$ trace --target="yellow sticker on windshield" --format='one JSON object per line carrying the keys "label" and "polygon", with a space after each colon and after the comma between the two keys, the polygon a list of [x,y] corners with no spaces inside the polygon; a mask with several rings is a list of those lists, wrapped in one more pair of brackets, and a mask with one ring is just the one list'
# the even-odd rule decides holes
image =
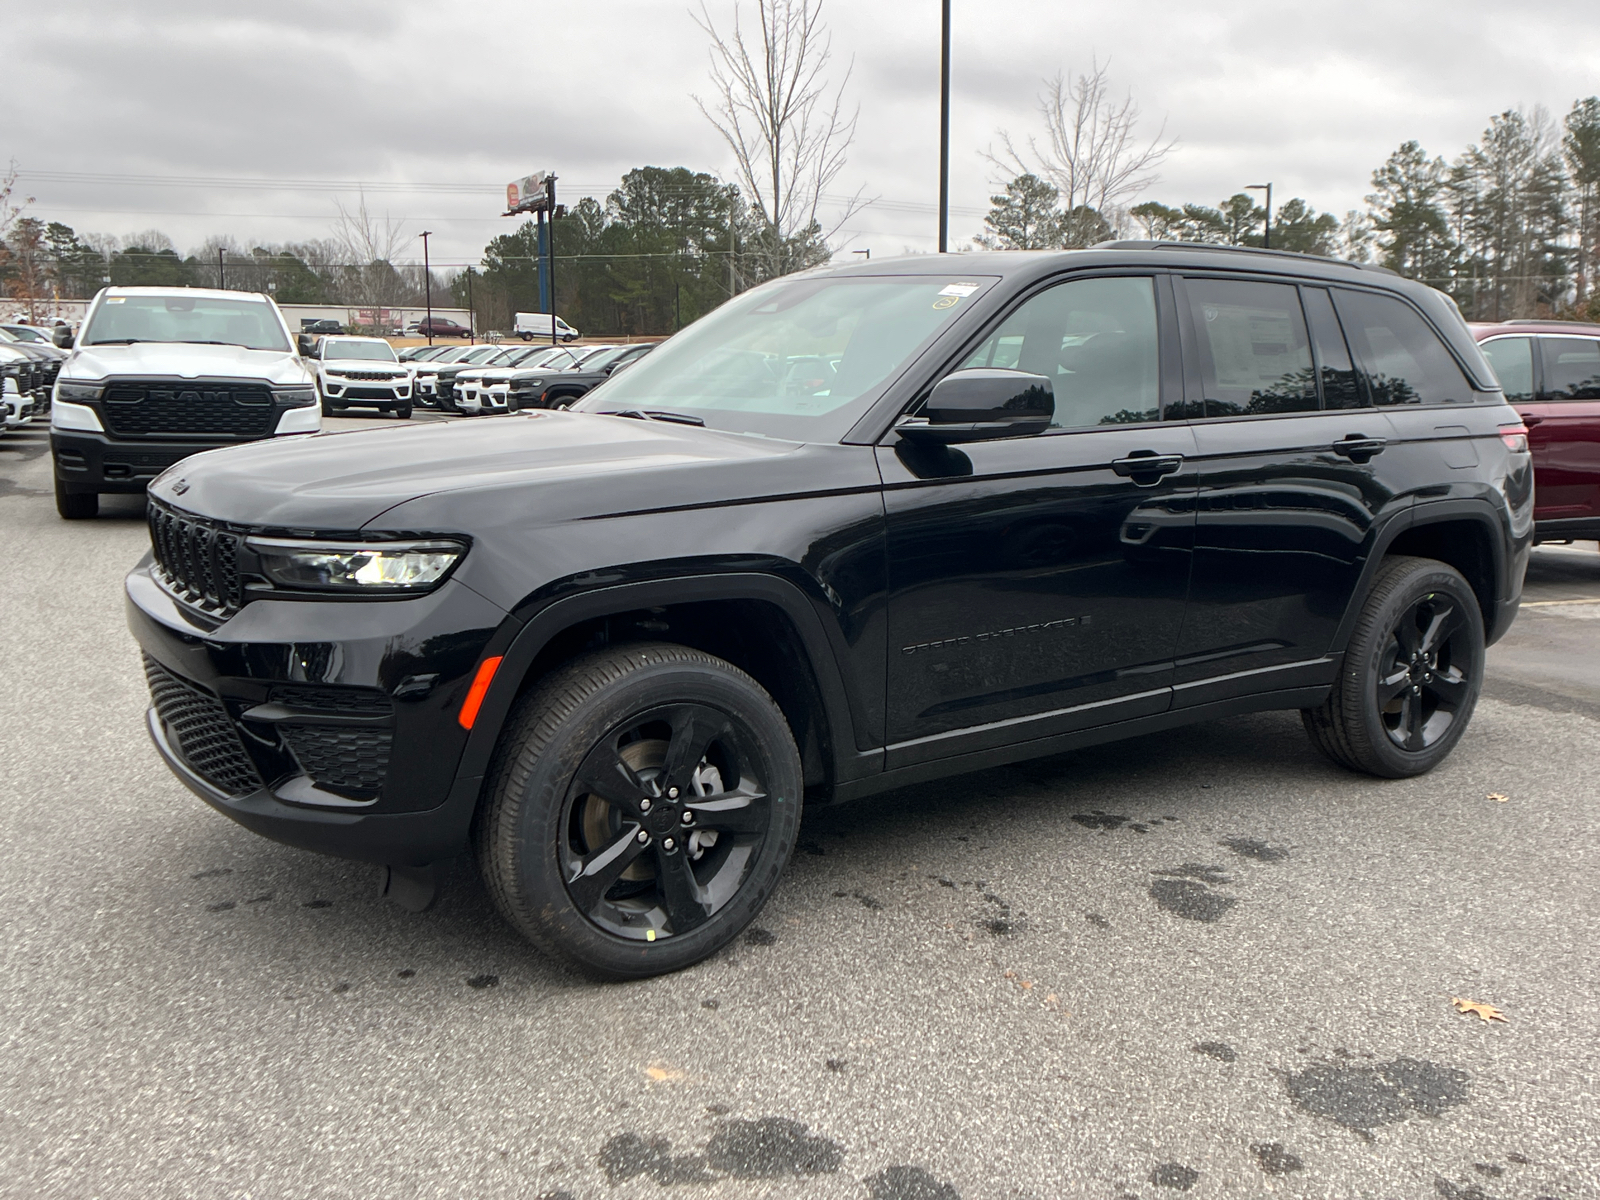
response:
{"label": "yellow sticker on windshield", "polygon": [[959,303],[960,297],[954,296],[942,296],[934,301],[932,307],[937,310],[950,308]]}

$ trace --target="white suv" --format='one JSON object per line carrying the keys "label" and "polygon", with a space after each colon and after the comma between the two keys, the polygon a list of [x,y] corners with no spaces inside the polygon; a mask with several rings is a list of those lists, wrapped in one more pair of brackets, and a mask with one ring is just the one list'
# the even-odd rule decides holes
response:
{"label": "white suv", "polygon": [[315,353],[317,382],[324,415],[330,415],[347,406],[373,407],[390,412],[399,419],[410,419],[413,402],[413,374],[407,366],[399,362],[391,344],[378,337],[328,336],[320,340]]}

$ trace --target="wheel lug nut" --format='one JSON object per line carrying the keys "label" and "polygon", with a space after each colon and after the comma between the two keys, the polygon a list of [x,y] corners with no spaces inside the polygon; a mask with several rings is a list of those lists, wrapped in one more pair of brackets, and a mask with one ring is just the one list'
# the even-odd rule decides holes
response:
{"label": "wheel lug nut", "polygon": [[641,812],[649,812],[652,806],[651,800],[647,797],[641,799],[639,807]]}
{"label": "wheel lug nut", "polygon": [[695,816],[693,812],[686,810],[681,815],[681,820],[684,825],[689,825],[694,822]]}
{"label": "wheel lug nut", "polygon": [[663,848],[668,851],[672,851],[675,847],[675,839],[668,837],[663,840]]}
{"label": "wheel lug nut", "polygon": [[675,787],[669,787],[667,794],[669,799],[677,799],[679,795],[679,789]]}
{"label": "wheel lug nut", "polygon": [[647,831],[641,829],[637,835],[637,841],[642,844],[647,844],[649,840],[649,835]]}

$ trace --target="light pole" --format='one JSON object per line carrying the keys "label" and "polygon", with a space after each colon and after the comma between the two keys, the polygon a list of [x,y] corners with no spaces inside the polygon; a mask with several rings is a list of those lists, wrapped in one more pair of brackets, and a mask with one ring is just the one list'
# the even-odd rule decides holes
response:
{"label": "light pole", "polygon": [[948,237],[950,79],[951,21],[951,0],[942,0],[941,106],[940,129],[940,177],[939,200],[938,253],[947,253]]}
{"label": "light pole", "polygon": [[475,312],[473,300],[473,281],[474,270],[472,266],[466,268],[469,315],[469,344],[475,344]]}
{"label": "light pole", "polygon": [[431,270],[429,256],[429,246],[428,239],[431,235],[431,231],[423,231],[419,235],[424,244],[425,276],[425,295],[427,338],[428,345],[432,346],[431,295]]}
{"label": "light pole", "polygon": [[1263,245],[1263,249],[1270,249],[1271,218],[1272,206],[1272,182],[1260,185],[1247,185],[1246,190],[1265,190],[1265,215]]}

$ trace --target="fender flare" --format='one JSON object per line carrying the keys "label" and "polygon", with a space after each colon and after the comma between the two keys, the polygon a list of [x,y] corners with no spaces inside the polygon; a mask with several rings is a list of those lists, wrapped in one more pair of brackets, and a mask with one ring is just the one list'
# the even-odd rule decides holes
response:
{"label": "fender flare", "polygon": [[[863,753],[855,750],[854,722],[832,641],[814,603],[796,584],[772,574],[753,573],[723,573],[604,586],[558,600],[541,609],[510,635],[510,643],[498,651],[503,657],[479,710],[456,770],[456,780],[485,776],[508,715],[528,671],[540,651],[563,630],[583,621],[638,609],[712,600],[756,600],[772,603],[789,618],[798,632],[821,698],[831,752],[830,772],[835,783],[871,775],[882,769],[882,748]],[[486,648],[486,656],[497,652],[498,635]]]}
{"label": "fender flare", "polygon": [[1330,649],[1330,653],[1342,653],[1347,646],[1362,607],[1389,547],[1401,534],[1420,527],[1465,519],[1474,521],[1485,527],[1491,551],[1493,583],[1496,590],[1490,613],[1485,619],[1486,637],[1492,642],[1494,623],[1504,605],[1507,590],[1505,530],[1493,506],[1481,499],[1455,499],[1419,502],[1396,514],[1379,529]]}

